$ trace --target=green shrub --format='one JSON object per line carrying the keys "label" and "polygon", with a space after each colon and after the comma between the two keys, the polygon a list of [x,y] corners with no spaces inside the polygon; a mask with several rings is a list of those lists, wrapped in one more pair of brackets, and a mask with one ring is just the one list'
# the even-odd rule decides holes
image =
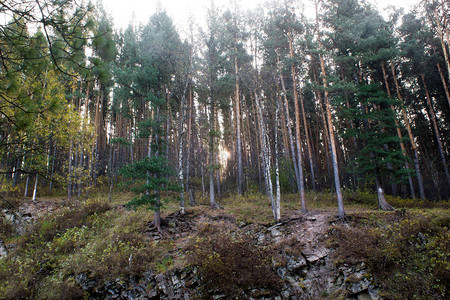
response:
{"label": "green shrub", "polygon": [[33,241],[34,243],[43,242],[50,242],[58,235],[63,234],[67,229],[85,225],[88,226],[92,225],[93,217],[99,214],[101,214],[111,209],[111,207],[107,203],[99,201],[90,201],[80,204],[75,203],[56,212],[56,213],[43,216],[30,227],[21,242],[27,243]]}

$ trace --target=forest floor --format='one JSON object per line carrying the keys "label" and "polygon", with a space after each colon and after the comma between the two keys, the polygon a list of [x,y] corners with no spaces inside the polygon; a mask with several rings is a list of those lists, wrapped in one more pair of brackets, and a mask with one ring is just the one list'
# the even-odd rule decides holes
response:
{"label": "forest floor", "polygon": [[[368,272],[375,277],[389,299],[407,289],[411,298],[432,294],[434,299],[447,298],[450,274],[450,208],[448,202],[430,202],[389,197],[388,201],[398,210],[384,213],[376,208],[376,194],[352,192],[345,194],[346,220],[336,218],[337,211],[333,195],[325,193],[307,193],[308,213],[301,213],[297,194],[287,194],[282,199],[282,219],[274,223],[269,201],[265,195],[252,193],[242,196],[231,195],[219,198],[218,203],[224,208],[214,210],[209,207],[207,198],[197,194],[198,206],[186,208],[185,214],[180,214],[177,201],[167,202],[162,209],[162,233],[157,232],[152,224],[153,212],[145,209],[127,210],[124,205],[134,196],[126,193],[115,194],[112,203],[100,194],[87,199],[40,198],[34,203],[27,199],[20,201],[20,208],[15,211],[19,221],[12,227],[4,217],[1,224],[0,238],[9,254],[0,260],[0,293],[9,298],[59,298],[61,292],[72,291],[74,298],[86,291],[77,278],[89,274],[98,283],[141,274],[150,269],[156,273],[196,266],[206,272],[212,272],[204,261],[221,254],[224,265],[214,263],[214,272],[229,272],[229,268],[240,270],[267,263],[263,258],[255,264],[259,254],[273,259],[266,272],[273,272],[273,266],[286,263],[286,257],[304,257],[307,263],[329,257],[337,266],[366,264]],[[249,253],[250,261],[237,261],[227,254],[238,253]],[[234,288],[243,283],[228,277],[227,282]],[[246,280],[256,284],[268,279],[257,277]],[[204,284],[221,285],[225,283],[204,282]]]}

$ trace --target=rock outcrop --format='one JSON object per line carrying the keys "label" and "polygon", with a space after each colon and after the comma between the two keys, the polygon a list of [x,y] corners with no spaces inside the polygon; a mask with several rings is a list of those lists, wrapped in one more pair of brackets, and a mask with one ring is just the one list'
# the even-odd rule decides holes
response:
{"label": "rock outcrop", "polygon": [[[282,289],[273,297],[273,291],[259,290],[254,289],[239,297],[241,299],[316,299],[320,298],[369,299],[380,299],[377,288],[367,271],[364,263],[354,266],[346,264],[337,267],[332,260],[332,249],[327,248],[324,241],[330,225],[331,215],[323,212],[304,215],[294,215],[289,219],[268,228],[262,226],[256,227],[251,224],[239,224],[239,230],[250,230],[259,245],[274,245],[278,252],[280,263],[274,261],[274,267],[282,283]],[[78,285],[89,295],[89,299],[215,299],[228,299],[227,295],[203,290],[201,277],[195,268],[175,268],[159,274],[149,271],[139,277],[133,276],[126,280],[118,279],[100,284],[86,274],[80,274],[75,278]],[[296,254],[286,251],[284,244],[288,240],[294,240],[301,244],[301,251]],[[177,229],[179,227],[181,232],[186,232],[186,227],[173,218],[169,218],[171,234],[180,235]],[[189,223],[189,229],[195,226]]]}

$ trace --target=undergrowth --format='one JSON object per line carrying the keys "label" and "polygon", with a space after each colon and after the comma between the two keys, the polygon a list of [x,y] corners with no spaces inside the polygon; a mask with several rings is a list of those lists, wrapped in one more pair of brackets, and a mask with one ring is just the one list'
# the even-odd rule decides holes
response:
{"label": "undergrowth", "polygon": [[[22,236],[18,236],[11,223],[0,217],[0,238],[8,245],[9,253],[7,257],[0,260],[0,299],[72,299],[90,296],[75,279],[82,274],[94,279],[98,285],[110,280],[126,279],[152,269],[155,274],[167,272],[172,268],[194,267],[198,270],[205,294],[218,293],[239,297],[255,289],[278,293],[281,283],[273,268],[286,263],[282,258],[288,256],[299,257],[302,253],[302,241],[292,237],[276,245],[258,245],[252,235],[243,231],[250,224],[267,227],[274,223],[268,196],[255,192],[243,196],[233,195],[217,199],[224,210],[211,211],[204,207],[189,208],[190,216],[184,225],[193,232],[166,232],[170,237],[155,241],[145,236],[149,221],[153,218],[153,212],[145,210],[126,211],[121,204],[128,202],[116,194],[113,204],[102,200],[74,201],[34,221]],[[337,225],[330,231],[328,245],[336,249],[334,259],[336,264],[357,264],[365,262],[371,275],[377,280],[385,299],[449,299],[450,257],[448,202],[411,201],[407,199],[388,197],[388,201],[399,210],[395,212],[384,212],[376,210],[376,194],[362,191],[344,191],[344,198],[349,220],[345,226]],[[309,210],[334,210],[337,204],[333,192],[306,192],[306,199]],[[281,195],[282,216],[288,216],[300,207],[299,195],[293,193]],[[178,210],[178,203],[166,203],[162,216]],[[182,233],[185,240],[179,243],[173,236]],[[421,210],[411,209],[415,202]],[[204,215],[210,216],[201,221]]]}
{"label": "undergrowth", "polygon": [[232,297],[237,297],[241,296],[252,289],[267,289],[271,291],[278,291],[280,287],[280,281],[271,267],[271,255],[268,249],[258,247],[251,237],[239,231],[234,231],[225,223],[219,223],[214,224],[204,223],[199,225],[199,229],[197,233],[191,240],[187,250],[187,259],[188,263],[199,269],[202,284],[205,293],[217,292],[225,294]]}
{"label": "undergrowth", "polygon": [[352,226],[348,227],[342,226],[337,226],[332,229],[329,244],[335,247],[334,259],[336,264],[347,263],[354,264],[362,262],[367,263],[369,271],[377,279],[384,297],[388,299],[448,299],[450,295],[448,288],[450,284],[450,235],[449,231],[450,219],[447,213],[407,212],[395,213],[382,213],[369,215],[359,214],[355,216],[350,216]]}
{"label": "undergrowth", "polygon": [[88,201],[83,203],[74,203],[53,213],[42,217],[34,222],[23,236],[19,236],[9,242],[13,244],[11,253],[5,258],[0,261],[0,298],[11,299],[36,298],[41,299],[72,299],[82,297],[85,293],[75,281],[76,276],[83,273],[96,280],[100,284],[105,281],[137,275],[154,268],[164,255],[174,247],[170,242],[155,243],[145,240],[144,230],[146,224],[151,217],[151,213],[145,210],[139,210],[135,212],[128,212],[123,209],[114,209],[107,203],[103,201]]}

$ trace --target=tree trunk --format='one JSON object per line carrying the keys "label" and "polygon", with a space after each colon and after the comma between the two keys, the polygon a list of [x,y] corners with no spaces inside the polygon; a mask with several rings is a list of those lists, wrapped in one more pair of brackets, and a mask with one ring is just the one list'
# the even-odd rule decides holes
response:
{"label": "tree trunk", "polygon": [[[154,225],[158,232],[161,232],[161,218],[160,205],[161,207],[160,198],[160,191],[156,189],[155,194],[155,199],[156,204],[154,208],[155,213],[154,214]],[[160,147],[159,142],[160,137],[159,136],[158,131],[153,130],[155,145],[156,143],[156,147],[155,155],[158,157],[160,155],[159,148]],[[160,108],[161,107],[157,106],[156,111],[156,123],[160,125]]]}
{"label": "tree trunk", "polygon": [[28,174],[27,176],[25,188],[24,197],[27,197],[28,191],[29,181],[30,175]]}
{"label": "tree trunk", "polygon": [[437,7],[434,12],[437,25],[438,29],[439,36],[441,44],[443,51],[446,64],[448,72],[449,79],[450,81],[450,63],[447,50],[444,39],[440,21],[439,20],[437,9]]}
{"label": "tree trunk", "polygon": [[281,216],[280,197],[281,197],[280,184],[279,172],[278,153],[278,125],[279,103],[278,101],[276,105],[275,130],[275,163],[276,185],[276,195],[275,200],[272,206],[275,222],[277,222],[280,220]]}
{"label": "tree trunk", "polygon": [[72,198],[72,142],[70,142],[69,152],[68,163],[68,175],[67,192],[67,196],[69,200]]}
{"label": "tree trunk", "polygon": [[[238,179],[238,192],[241,196],[244,194],[243,183],[243,173],[242,156],[241,133],[241,129],[240,120],[241,116],[240,111],[239,81],[238,72],[238,65],[237,54],[234,59],[235,71],[235,103],[236,109],[235,107],[236,113],[236,137],[237,135],[236,142],[237,157]],[[237,43],[237,39],[235,35],[235,43]],[[235,50],[237,53],[237,49],[235,46]]]}
{"label": "tree trunk", "polygon": [[189,87],[189,115],[188,126],[187,147],[186,168],[186,190],[189,194],[190,207],[195,206],[196,206],[195,198],[191,195],[193,195],[189,185],[190,173],[190,163],[192,139],[192,119],[193,101],[192,88],[192,84],[190,84]]}
{"label": "tree trunk", "polygon": [[[393,106],[391,104],[391,110],[395,113],[395,117],[394,121],[395,121],[397,135],[400,141],[400,145],[402,152],[402,153],[405,158],[404,167],[405,165],[406,171],[410,169],[409,165],[406,159],[408,158],[408,157],[403,141],[400,125],[397,119],[397,114]],[[385,85],[387,93],[389,98],[391,98],[391,94],[386,72],[384,62],[381,62],[381,64],[383,75]],[[413,182],[410,174],[408,172],[408,179],[410,190],[410,191],[412,198],[415,198],[415,194]]]}
{"label": "tree trunk", "polygon": [[303,121],[305,133],[305,136],[307,144],[308,155],[310,167],[311,182],[312,184],[313,191],[316,191],[315,176],[314,165],[311,146],[309,134],[309,129],[308,124],[307,122],[304,108],[303,97],[302,91],[300,89],[300,106],[302,114]]}
{"label": "tree trunk", "polygon": [[[338,205],[338,216],[341,218],[345,217],[345,213],[344,209],[343,200],[340,183],[338,165],[336,146],[335,143],[334,130],[332,122],[331,109],[328,96],[328,89],[324,63],[323,58],[321,54],[319,54],[322,76],[324,91],[324,98],[328,131],[330,141],[331,151],[331,156],[333,168],[335,185],[336,192]],[[319,47],[321,48],[320,42]]]}
{"label": "tree trunk", "polygon": [[188,92],[188,88],[190,84],[190,70],[187,76],[185,88],[180,102],[180,118],[178,126],[178,177],[180,189],[180,211],[183,215],[185,211],[185,195],[184,185],[183,162],[183,154],[184,142],[183,144],[184,138],[184,126],[186,111],[185,112],[186,107],[185,102],[186,104],[186,96]]}
{"label": "tree trunk", "polygon": [[427,104],[430,117],[435,134],[437,145],[438,143],[438,148],[440,156],[443,166],[445,174],[448,187],[450,188],[450,177],[444,152],[437,123],[436,118],[433,107],[432,106],[431,98],[429,94],[427,86],[425,81],[425,77],[423,73],[420,75],[422,80],[426,95]]}
{"label": "tree trunk", "polygon": [[289,143],[292,156],[291,156],[295,174],[298,192],[300,192],[301,188],[299,171],[298,169],[297,160],[294,143],[294,140],[292,132],[292,121],[290,117],[289,104],[288,106],[287,92],[282,74],[280,69],[281,67],[281,63],[278,58],[278,70],[282,89],[283,93],[283,97],[284,103],[283,102],[284,111],[286,115],[288,135],[289,137]]}
{"label": "tree trunk", "polygon": [[36,172],[35,179],[35,183],[33,192],[32,201],[34,204],[36,201],[36,197],[38,182],[38,176],[39,176]]}
{"label": "tree trunk", "polygon": [[[339,175],[337,156],[334,134],[334,130],[332,122],[331,113],[331,109],[328,96],[328,91],[327,80],[324,62],[323,57],[321,53],[319,53],[320,64],[322,76],[324,91],[324,99],[326,115],[326,119],[328,128],[328,133],[331,149],[331,155],[333,167],[335,184],[336,193],[338,206],[338,215],[340,218],[344,218],[345,214],[341,189]],[[322,49],[320,31],[318,20],[318,3],[319,2],[315,1],[316,19],[316,29],[318,32],[318,43],[319,49]]]}
{"label": "tree trunk", "polygon": [[438,61],[437,66],[440,76],[441,80],[443,84],[444,89],[446,96],[449,107],[450,107],[450,95],[448,87],[442,70],[439,63]]}
{"label": "tree trunk", "polygon": [[49,189],[49,193],[53,192],[52,191],[53,182],[54,174],[55,165],[56,149],[56,145],[54,145],[54,147],[52,159],[52,163],[50,179]]}
{"label": "tree trunk", "polygon": [[[299,189],[301,204],[301,211],[306,212],[307,210],[306,205],[304,185],[303,166],[303,162],[301,144],[300,123],[300,119],[298,102],[297,83],[297,77],[295,65],[292,63],[291,67],[291,71],[293,83],[294,109],[295,107],[295,129],[296,137],[297,157],[298,169],[300,185],[300,191]],[[290,58],[294,60],[293,41],[292,32],[288,33],[289,44]]]}
{"label": "tree trunk", "polygon": [[273,188],[271,179],[270,174],[270,165],[271,159],[270,150],[268,146],[268,138],[264,122],[264,117],[262,111],[261,102],[255,90],[255,99],[257,107],[260,131],[261,146],[263,154],[263,165],[265,178],[266,188],[266,193],[268,196],[271,204],[275,203],[273,192]]}
{"label": "tree trunk", "polygon": [[113,169],[114,161],[114,144],[111,144],[110,147],[110,161],[109,176],[110,184],[109,188],[108,201],[111,202],[112,200],[112,195],[114,183]]}
{"label": "tree trunk", "polygon": [[380,183],[378,178],[376,177],[375,179],[377,191],[377,194],[378,204],[380,208],[381,209],[385,211],[391,211],[395,209],[389,204],[386,202],[384,191]]}
{"label": "tree trunk", "polygon": [[220,206],[216,203],[215,199],[214,182],[214,148],[215,150],[214,144],[215,128],[215,115],[213,99],[211,97],[210,99],[211,103],[210,110],[210,122],[209,145],[209,177],[210,199],[210,204],[211,208],[216,209]]}
{"label": "tree trunk", "polygon": [[414,156],[414,163],[416,175],[419,187],[419,191],[421,199],[425,199],[425,196],[423,183],[419,163],[419,158],[417,146],[415,141],[407,114],[405,109],[403,105],[403,99],[401,95],[398,82],[396,76],[394,66],[391,62],[391,72],[393,76],[394,82],[396,89],[398,99],[402,102],[402,111],[401,109],[403,119],[406,125],[406,127],[411,146],[413,150]]}

